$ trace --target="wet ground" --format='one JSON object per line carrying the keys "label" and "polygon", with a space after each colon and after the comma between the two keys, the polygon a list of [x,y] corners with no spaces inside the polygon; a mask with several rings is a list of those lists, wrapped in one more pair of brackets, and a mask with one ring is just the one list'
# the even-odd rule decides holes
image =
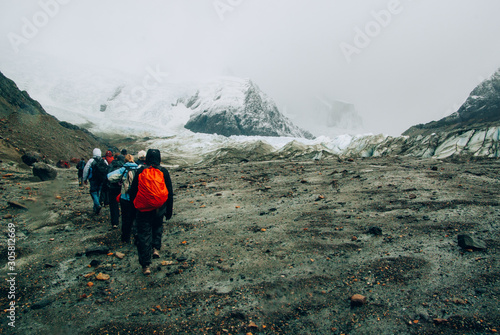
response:
{"label": "wet ground", "polygon": [[[424,160],[397,158],[348,159],[329,158],[321,161],[294,161],[253,162],[170,168],[175,194],[173,218],[164,224],[164,236],[160,259],[154,260],[151,277],[142,275],[134,245],[121,245],[119,230],[112,230],[107,207],[96,217],[93,213],[88,188],[80,188],[76,181],[76,169],[60,170],[56,181],[37,182],[28,171],[3,162],[0,172],[2,241],[0,258],[2,269],[0,332],[7,334],[323,334],[491,334],[500,330],[500,275],[499,254],[500,184],[498,160],[452,161]],[[458,245],[456,237],[465,233],[486,247],[465,249]],[[9,225],[15,229],[15,264],[9,264]],[[350,300],[355,293],[367,298],[358,304]],[[15,313],[8,310],[10,302],[15,302]]]}

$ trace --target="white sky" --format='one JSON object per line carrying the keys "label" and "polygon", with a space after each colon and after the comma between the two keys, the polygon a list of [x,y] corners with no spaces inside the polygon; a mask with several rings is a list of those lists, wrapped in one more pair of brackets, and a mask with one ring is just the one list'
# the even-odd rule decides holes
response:
{"label": "white sky", "polygon": [[[159,66],[174,77],[190,79],[221,74],[249,77],[277,102],[284,112],[299,124],[314,123],[315,113],[308,108],[318,94],[354,104],[364,120],[365,129],[370,132],[398,135],[412,125],[438,119],[456,110],[480,81],[487,78],[500,67],[500,0],[150,0],[0,0],[0,47],[3,53],[29,54],[36,52],[54,55],[64,59],[139,73],[147,66]],[[347,58],[340,47],[348,44],[358,49]],[[36,33],[26,28],[27,22],[38,25]],[[24,38],[23,42],[12,43],[14,35]],[[360,37],[359,31],[372,35]]]}

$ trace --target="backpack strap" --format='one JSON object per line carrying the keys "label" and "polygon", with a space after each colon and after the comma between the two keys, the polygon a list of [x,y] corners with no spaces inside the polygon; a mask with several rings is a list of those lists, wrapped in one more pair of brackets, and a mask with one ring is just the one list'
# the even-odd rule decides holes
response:
{"label": "backpack strap", "polygon": [[123,166],[123,167],[125,170],[121,175],[121,177],[119,181],[120,184],[124,183],[123,182],[123,180],[130,170],[132,170],[131,167],[127,166]]}

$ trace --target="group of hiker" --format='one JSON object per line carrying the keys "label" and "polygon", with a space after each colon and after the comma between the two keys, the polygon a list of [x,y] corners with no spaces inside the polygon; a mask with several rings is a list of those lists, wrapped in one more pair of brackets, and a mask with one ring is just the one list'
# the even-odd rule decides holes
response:
{"label": "group of hiker", "polygon": [[[77,165],[79,186],[90,184],[90,193],[93,203],[93,213],[98,216],[103,206],[109,205],[111,225],[113,229],[118,229],[120,218],[120,208],[122,221],[121,242],[129,245],[133,234],[138,252],[139,262],[145,275],[151,274],[151,268],[152,258],[159,258],[160,254],[163,228],[163,216],[167,220],[171,218],[173,206],[173,193],[171,180],[168,170],[161,166],[161,155],[159,149],[150,149],[146,152],[143,150],[138,153],[138,162],[136,163],[133,156],[127,153],[126,148],[115,154],[111,150],[107,150],[104,156],[99,148],[94,148],[93,157],[86,162],[83,158]],[[136,224],[136,232],[132,232],[134,220]]]}

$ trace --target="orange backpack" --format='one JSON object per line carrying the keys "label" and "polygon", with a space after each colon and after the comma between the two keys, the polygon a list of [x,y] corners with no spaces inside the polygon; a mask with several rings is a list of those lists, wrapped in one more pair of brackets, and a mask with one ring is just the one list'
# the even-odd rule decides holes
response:
{"label": "orange backpack", "polygon": [[168,199],[168,190],[165,184],[163,172],[153,167],[149,167],[141,172],[138,177],[138,191],[133,203],[136,209],[142,212],[154,210],[161,207]]}

